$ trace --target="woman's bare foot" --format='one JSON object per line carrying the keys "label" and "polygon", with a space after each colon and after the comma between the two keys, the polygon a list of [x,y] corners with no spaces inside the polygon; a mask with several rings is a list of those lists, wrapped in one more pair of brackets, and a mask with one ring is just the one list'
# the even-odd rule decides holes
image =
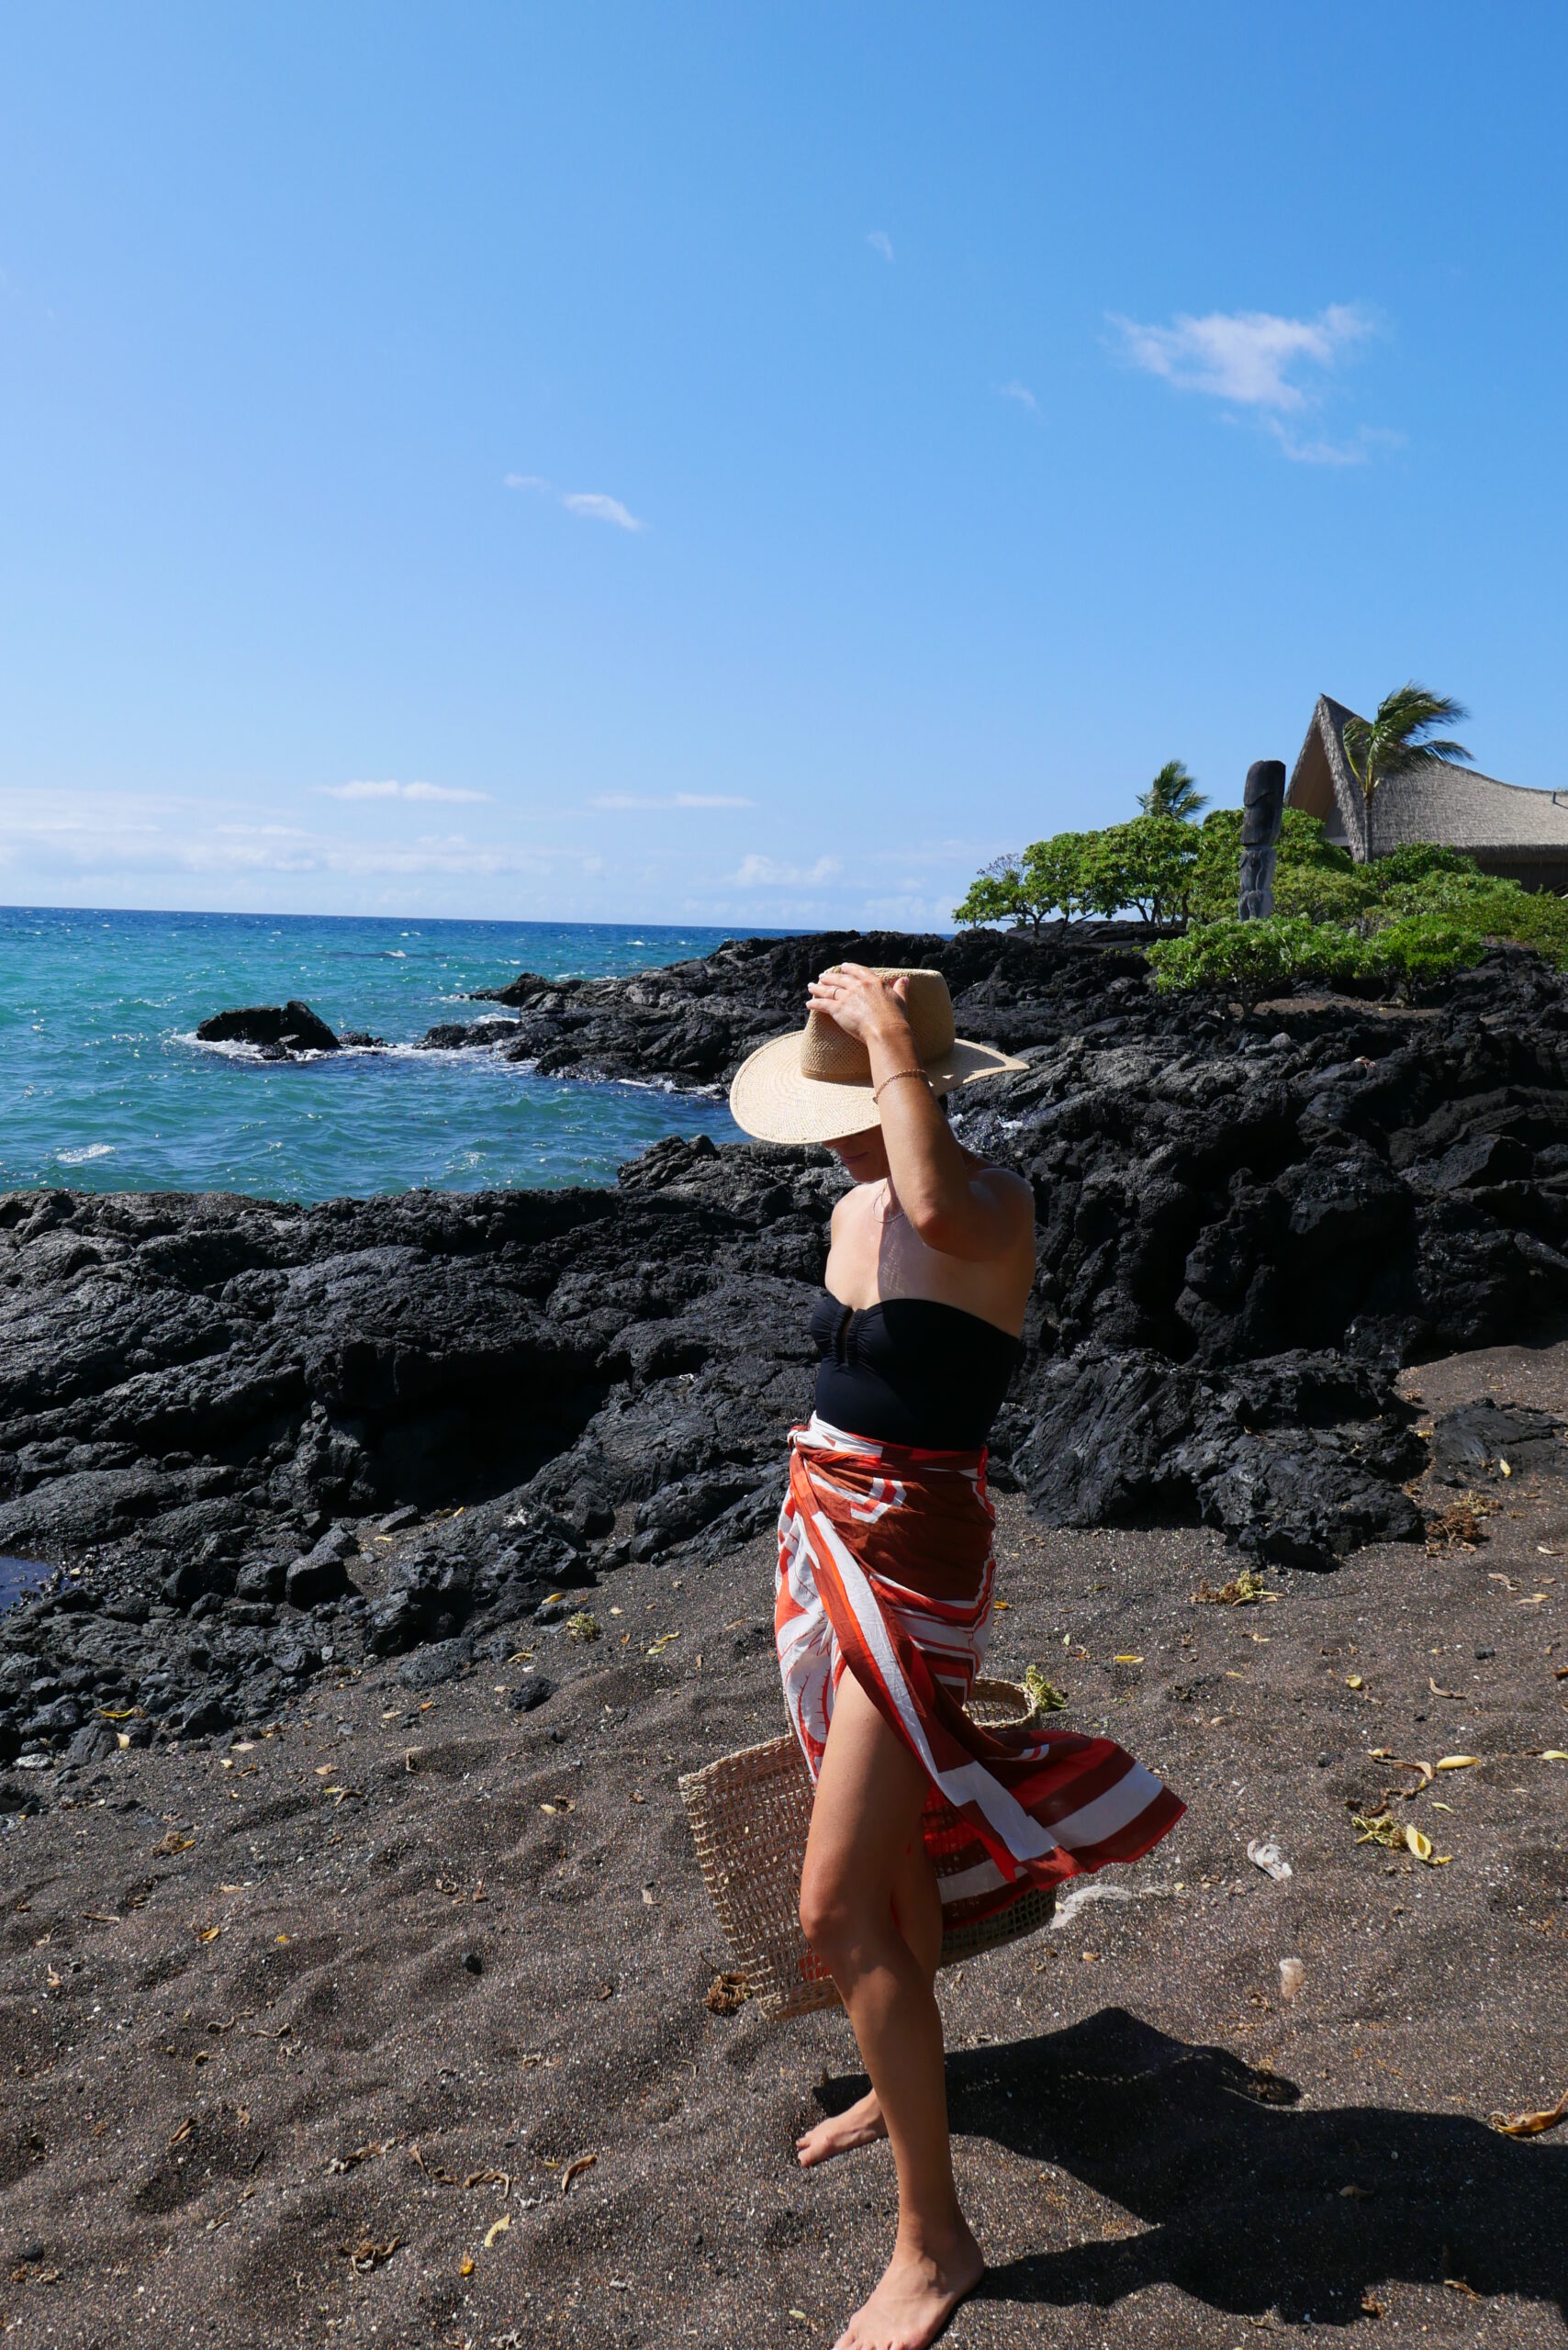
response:
{"label": "woman's bare foot", "polygon": [[804,2132],[797,2141],[797,2154],[801,2166],[812,2166],[835,2155],[887,2137],[886,2125],[874,2090],[841,2113],[831,2117]]}
{"label": "woman's bare foot", "polygon": [[849,2321],[834,2350],[925,2350],[942,2331],[960,2300],[975,2288],[984,2271],[983,2257],[972,2234],[960,2221],[960,2232],[937,2253],[913,2245],[896,2244],[893,2258],[872,2295]]}

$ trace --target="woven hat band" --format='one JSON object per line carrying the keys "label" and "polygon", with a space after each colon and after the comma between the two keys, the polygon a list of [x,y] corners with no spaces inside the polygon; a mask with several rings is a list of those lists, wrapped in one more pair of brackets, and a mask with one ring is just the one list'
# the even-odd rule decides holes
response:
{"label": "woven hat band", "polygon": [[[879,978],[908,978],[905,1009],[916,1051],[923,1063],[939,1061],[954,1047],[957,1028],[946,978],[938,971],[890,968],[878,970]],[[846,1034],[828,1014],[813,1010],[809,1013],[801,1048],[800,1075],[814,1081],[867,1086],[870,1076],[869,1056],[863,1043]]]}

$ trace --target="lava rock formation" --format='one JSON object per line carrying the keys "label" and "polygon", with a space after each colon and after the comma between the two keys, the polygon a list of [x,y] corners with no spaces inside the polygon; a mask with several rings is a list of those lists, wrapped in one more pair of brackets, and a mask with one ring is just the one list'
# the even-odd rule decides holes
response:
{"label": "lava rock formation", "polygon": [[[0,1197],[0,1551],[59,1561],[66,1572],[0,1624],[0,1762],[27,1747],[87,1758],[106,1736],[202,1735],[263,1714],[315,1672],[442,1646],[435,1671],[631,1556],[702,1561],[764,1528],[778,1507],[785,1430],[809,1408],[812,1367],[806,1328],[842,1176],[828,1153],[666,1140],[624,1169],[618,1190],[409,1195],[300,1208],[224,1196],[20,1192]],[[1215,998],[1154,996],[1131,946],[845,937],[742,943],[705,963],[769,974],[762,1013],[715,981],[725,1035],[700,1053],[702,1081],[799,1015],[805,974],[845,954],[884,963],[950,959],[960,1029],[1027,1052],[1028,1069],[956,1105],[964,1139],[1024,1172],[1036,1198],[1041,1260],[1018,1375],[995,1432],[993,1475],[1057,1525],[1204,1519],[1265,1562],[1321,1570],[1359,1544],[1420,1534],[1407,1483],[1428,1456],[1392,1382],[1401,1363],[1543,1331],[1568,1312],[1568,987],[1533,957],[1505,950],[1417,1007],[1294,996],[1246,1018]],[[592,1067],[604,1068],[611,1012],[643,1073],[680,1080],[694,1046],[685,1012],[655,1003],[667,974],[595,998]],[[590,1024],[566,1020],[561,1049],[588,1056]]]}

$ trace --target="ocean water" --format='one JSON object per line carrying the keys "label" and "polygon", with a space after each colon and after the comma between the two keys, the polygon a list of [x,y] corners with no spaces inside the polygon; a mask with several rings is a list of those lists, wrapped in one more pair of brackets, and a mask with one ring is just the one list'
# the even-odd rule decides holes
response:
{"label": "ocean water", "polygon": [[[504,983],[524,968],[554,977],[625,974],[707,952],[730,933],[696,928],[0,909],[0,1190],[55,1184],[95,1191],[219,1190],[305,1203],[428,1187],[454,1190],[613,1182],[618,1166],[666,1134],[736,1136],[723,1102],[645,1086],[546,1079],[481,1052],[415,1051],[416,1041],[436,1022],[482,1018],[503,1008],[468,1002],[470,990]],[[202,1046],[193,1034],[199,1021],[224,1007],[303,999],[338,1032],[360,1028],[386,1038],[390,1052],[343,1052],[296,1064],[264,1063],[243,1048]]]}

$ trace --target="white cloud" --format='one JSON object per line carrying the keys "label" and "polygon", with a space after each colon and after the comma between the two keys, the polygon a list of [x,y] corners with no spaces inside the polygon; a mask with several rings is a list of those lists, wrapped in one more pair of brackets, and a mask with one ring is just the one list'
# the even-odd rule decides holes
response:
{"label": "white cloud", "polygon": [[740,866],[729,878],[733,885],[745,888],[792,886],[821,883],[835,877],[843,870],[839,859],[824,856],[808,867],[783,863],[766,856],[753,853],[744,857]]}
{"label": "white cloud", "polygon": [[629,532],[639,532],[646,528],[644,521],[633,515],[620,499],[601,492],[555,492],[547,477],[510,472],[504,476],[504,486],[510,490],[551,497],[567,511],[578,517],[604,521]]}
{"label": "white cloud", "polygon": [[735,795],[678,792],[665,798],[644,797],[622,793],[603,794],[594,797],[588,804],[597,810],[613,811],[704,810],[747,810],[756,805],[752,800]]}
{"label": "white cloud", "polygon": [[336,786],[319,787],[323,794],[344,801],[393,800],[418,802],[472,803],[488,801],[492,796],[485,792],[458,787],[446,787],[418,780],[407,783],[389,780],[357,780]]}
{"label": "white cloud", "polygon": [[1017,403],[1033,415],[1039,416],[1039,404],[1034,393],[1020,382],[1015,379],[997,386],[999,396]]}
{"label": "white cloud", "polygon": [[867,233],[866,242],[890,265],[894,261],[894,252],[890,238],[886,231],[879,229]]}
{"label": "white cloud", "polygon": [[1285,456],[1292,462],[1337,467],[1354,466],[1367,463],[1377,447],[1403,447],[1406,436],[1397,432],[1367,426],[1361,427],[1349,442],[1336,442],[1322,438],[1301,441],[1277,419],[1268,419],[1269,427]]}
{"label": "white cloud", "polygon": [[281,822],[216,814],[206,802],[162,796],[61,795],[40,813],[35,795],[0,791],[0,861],[22,861],[40,876],[122,881],[139,876],[181,875],[211,880],[271,876],[499,876],[549,871],[561,861],[549,853],[469,841],[463,834],[421,835],[411,843],[342,838]]}
{"label": "white cloud", "polygon": [[1170,326],[1149,326],[1113,314],[1110,319],[1130,364],[1182,389],[1199,391],[1240,406],[1286,413],[1298,412],[1311,404],[1314,393],[1294,378],[1305,369],[1327,370],[1373,330],[1372,319],[1355,306],[1333,305],[1313,319],[1292,319],[1264,312],[1211,313],[1200,319],[1180,313]]}
{"label": "white cloud", "polygon": [[562,493],[561,504],[574,515],[605,521],[628,532],[639,532],[646,526],[641,520],[633,516],[619,499],[602,493]]}

